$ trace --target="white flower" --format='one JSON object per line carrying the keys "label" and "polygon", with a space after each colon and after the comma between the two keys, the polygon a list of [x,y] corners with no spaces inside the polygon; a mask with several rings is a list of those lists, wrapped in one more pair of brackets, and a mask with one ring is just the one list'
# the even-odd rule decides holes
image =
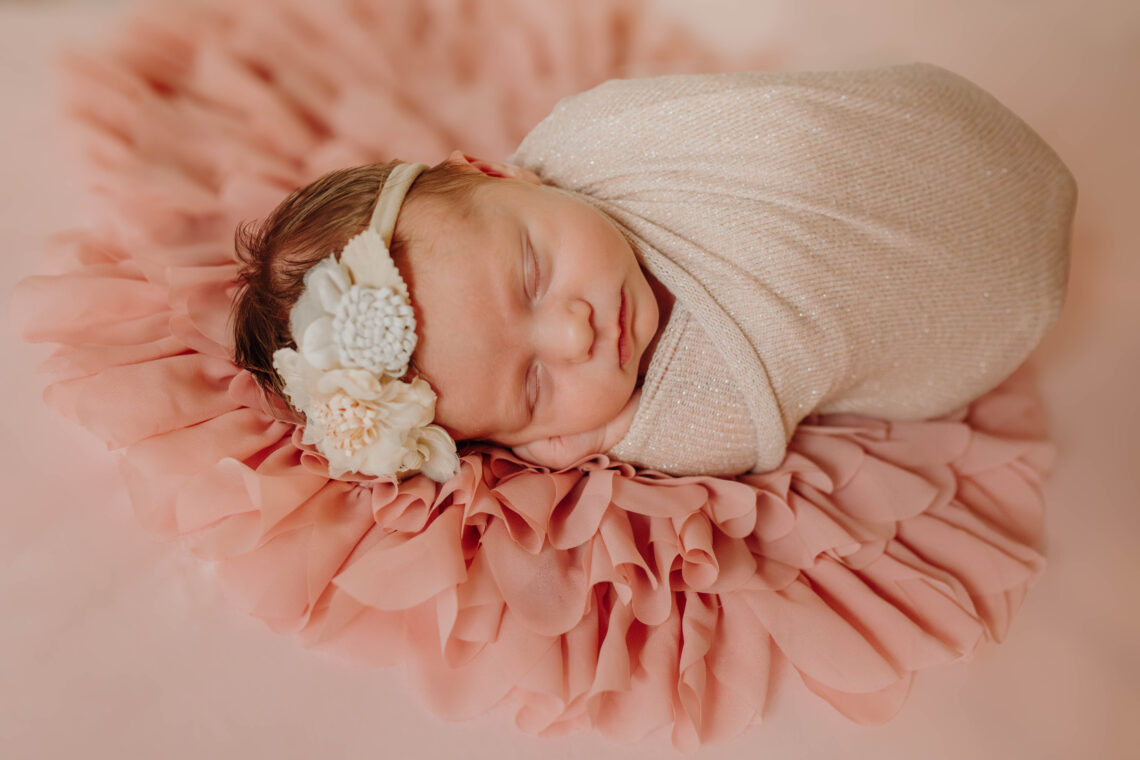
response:
{"label": "white flower", "polygon": [[398,377],[405,373],[417,341],[414,316],[410,305],[389,287],[372,288],[353,285],[342,296],[333,316],[332,325],[333,342],[338,346],[340,362],[346,366],[363,368],[375,374],[386,374]]}
{"label": "white flower", "polygon": [[291,401],[306,415],[307,423],[302,442],[313,445],[329,460],[330,476],[335,478],[346,472],[391,477],[419,470],[433,479],[442,482],[454,475],[459,464],[454,442],[442,428],[431,423],[434,416],[435,394],[428,383],[418,378],[408,383],[389,377],[380,377],[360,368],[338,368],[327,370],[314,366],[302,355],[291,349],[280,349],[274,355],[274,363],[285,384],[285,390]]}
{"label": "white flower", "polygon": [[405,374],[416,343],[415,321],[406,286],[395,265],[382,238],[376,231],[369,229],[350,239],[339,260],[333,254],[309,270],[304,277],[305,288],[290,314],[290,326],[300,352],[310,364],[321,369],[362,368],[374,373],[398,377]]}
{"label": "white flower", "polygon": [[341,266],[335,255],[331,255],[311,268],[304,276],[304,290],[290,313],[290,324],[291,332],[298,344],[311,325],[334,311],[342,294],[352,286],[351,276],[347,270]]}

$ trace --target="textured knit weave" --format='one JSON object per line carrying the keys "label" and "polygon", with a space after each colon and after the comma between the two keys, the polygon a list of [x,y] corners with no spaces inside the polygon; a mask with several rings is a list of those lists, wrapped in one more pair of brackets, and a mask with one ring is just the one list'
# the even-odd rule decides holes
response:
{"label": "textured knit weave", "polygon": [[511,160],[538,173],[543,181],[579,195],[609,215],[626,232],[643,264],[677,299],[644,380],[642,399],[632,427],[611,453],[623,460],[675,474],[727,474],[776,468],[796,424],[812,412],[853,412],[889,419],[924,418],[948,412],[994,387],[1022,362],[1057,317],[1064,296],[1075,183],[1058,157],[1027,125],[977,86],[937,67],[920,64],[853,72],[730,74],[613,81],[562,102],[523,142]]}

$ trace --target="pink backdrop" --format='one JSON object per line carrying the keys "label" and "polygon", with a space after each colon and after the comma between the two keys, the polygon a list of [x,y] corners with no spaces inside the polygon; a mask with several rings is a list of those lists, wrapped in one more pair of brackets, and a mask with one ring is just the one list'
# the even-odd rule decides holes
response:
{"label": "pink backdrop", "polygon": [[[1062,457],[1048,489],[1050,570],[1028,598],[1005,645],[985,650],[972,664],[923,672],[900,714],[884,728],[859,728],[803,692],[790,692],[771,706],[767,722],[726,744],[700,749],[696,757],[1109,758],[1136,756],[1140,707],[1139,605],[1140,407],[1134,392],[1140,372],[1140,259],[1129,236],[1140,192],[1140,87],[1140,7],[1122,0],[1014,2],[869,0],[850,12],[841,1],[656,0],[661,8],[692,19],[697,31],[737,49],[756,44],[779,49],[788,68],[834,68],[921,58],[946,66],[982,84],[1038,128],[1073,168],[1081,187],[1069,306],[1040,353],[1040,375]],[[209,571],[176,546],[157,543],[136,524],[111,459],[89,435],[52,414],[38,400],[43,381],[31,371],[47,350],[25,346],[6,328],[0,336],[8,362],[1,382],[10,411],[0,434],[10,489],[0,514],[0,637],[0,755],[7,757],[353,757],[377,754],[419,757],[644,757],[673,754],[665,736],[623,748],[592,735],[546,740],[519,734],[500,714],[461,724],[443,724],[418,704],[400,671],[365,671],[313,653],[228,609]],[[57,97],[50,64],[52,52],[65,40],[88,38],[115,19],[116,2],[72,2],[0,4],[0,83],[3,99],[0,228],[9,251],[0,292],[5,314],[13,283],[44,268],[38,253],[44,237],[76,224],[81,195],[55,127]]]}

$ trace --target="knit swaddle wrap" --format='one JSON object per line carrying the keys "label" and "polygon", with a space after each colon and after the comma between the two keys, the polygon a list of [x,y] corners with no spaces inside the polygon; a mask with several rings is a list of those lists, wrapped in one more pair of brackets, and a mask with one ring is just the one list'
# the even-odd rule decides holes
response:
{"label": "knit swaddle wrap", "polygon": [[919,419],[947,413],[995,387],[1023,361],[1057,317],[1064,295],[1075,184],[1061,160],[1026,124],[977,86],[932,65],[916,64],[855,72],[731,74],[614,81],[563,101],[522,143],[511,161],[535,171],[543,181],[577,194],[607,214],[627,233],[644,267],[670,290],[676,301],[644,379],[642,399],[631,428],[611,453],[624,461],[674,474],[728,474],[778,467],[797,423],[813,412],[849,412],[891,419]]}

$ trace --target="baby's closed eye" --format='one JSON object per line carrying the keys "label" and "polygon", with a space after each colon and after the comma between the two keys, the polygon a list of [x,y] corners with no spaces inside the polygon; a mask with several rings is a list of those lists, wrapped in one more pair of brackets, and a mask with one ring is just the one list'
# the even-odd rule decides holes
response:
{"label": "baby's closed eye", "polygon": [[529,300],[536,301],[541,297],[544,274],[540,259],[535,250],[529,235],[524,234],[522,243],[524,292]]}

